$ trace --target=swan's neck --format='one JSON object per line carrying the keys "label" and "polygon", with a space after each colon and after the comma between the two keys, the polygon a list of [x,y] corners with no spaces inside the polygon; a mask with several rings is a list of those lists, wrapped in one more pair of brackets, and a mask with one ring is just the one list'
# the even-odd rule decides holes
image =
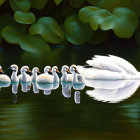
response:
{"label": "swan's neck", "polygon": [[22,72],[22,79],[23,81],[27,81],[28,79],[27,78],[27,74],[24,72]]}
{"label": "swan's neck", "polygon": [[56,72],[53,72],[53,82],[59,82],[59,78]]}
{"label": "swan's neck", "polygon": [[67,81],[68,80],[67,73],[65,72],[63,72],[63,81]]}
{"label": "swan's neck", "polygon": [[35,71],[33,74],[33,78],[31,79],[36,80],[37,76],[37,73]]}
{"label": "swan's neck", "polygon": [[11,80],[14,82],[18,82],[19,80],[17,75],[17,71],[13,71],[11,76]]}
{"label": "swan's neck", "polygon": [[76,72],[73,72],[73,83],[77,83],[78,82],[77,77],[77,76]]}

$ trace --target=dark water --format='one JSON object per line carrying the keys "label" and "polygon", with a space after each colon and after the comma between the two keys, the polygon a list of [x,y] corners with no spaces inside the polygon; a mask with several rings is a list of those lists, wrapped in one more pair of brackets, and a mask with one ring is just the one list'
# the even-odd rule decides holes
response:
{"label": "dark water", "polygon": [[[44,140],[59,140],[57,139],[66,140],[116,140],[120,139],[125,140],[138,140],[140,137],[140,96],[139,81],[121,81],[108,83],[103,81],[101,82],[94,81],[93,83],[86,85],[84,89],[81,87],[75,87],[72,85],[59,85],[58,89],[49,90],[44,92],[43,86],[41,90],[33,89],[33,85],[18,85],[18,92],[12,93],[12,87],[17,85],[11,85],[8,87],[1,87],[9,85],[1,85],[0,92],[0,140],[9,140],[13,139],[17,140],[21,139]],[[103,49],[97,48],[95,49],[91,47],[87,49],[86,47],[80,48],[55,48],[52,54],[49,54],[40,56],[25,52],[2,50],[0,52],[0,65],[2,65],[4,72],[10,76],[11,72],[6,69],[12,64],[16,64],[20,67],[27,64],[31,69],[35,66],[39,67],[40,71],[43,71],[44,66],[48,65],[52,66],[57,65],[61,70],[61,66],[65,64],[69,65],[76,64],[84,65],[86,60],[89,59],[96,54],[104,55],[111,54],[117,55],[124,58],[133,64],[140,71],[140,50],[132,49],[120,49],[115,46],[115,47]],[[95,88],[100,86],[100,90]]]}

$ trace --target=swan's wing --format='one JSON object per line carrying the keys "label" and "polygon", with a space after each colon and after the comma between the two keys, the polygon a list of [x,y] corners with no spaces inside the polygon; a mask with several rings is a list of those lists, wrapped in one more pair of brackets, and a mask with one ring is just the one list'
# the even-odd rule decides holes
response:
{"label": "swan's wing", "polygon": [[137,71],[135,67],[130,63],[122,58],[121,58],[117,56],[109,55],[111,59],[112,60],[120,67],[126,71],[126,72],[130,74],[135,74],[133,75],[137,74]]}
{"label": "swan's wing", "polygon": [[112,60],[111,61],[110,57],[106,56],[96,56],[91,59],[93,60],[87,60],[86,63],[96,68],[104,70],[108,70],[114,72],[120,72],[118,73],[123,72],[124,72],[124,70]]}

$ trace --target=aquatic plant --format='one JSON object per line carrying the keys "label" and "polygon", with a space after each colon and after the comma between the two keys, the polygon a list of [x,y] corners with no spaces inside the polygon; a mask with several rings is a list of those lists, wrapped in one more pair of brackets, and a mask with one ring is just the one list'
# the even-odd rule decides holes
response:
{"label": "aquatic plant", "polygon": [[3,39],[9,43],[18,45],[24,50],[32,52],[50,52],[50,44],[66,44],[70,43],[76,45],[81,45],[86,43],[99,44],[109,40],[110,36],[110,30],[112,30],[114,35],[119,38],[135,38],[136,42],[140,45],[139,36],[139,30],[140,4],[140,0],[92,0],[0,0],[0,6],[1,10],[0,19],[0,44]]}

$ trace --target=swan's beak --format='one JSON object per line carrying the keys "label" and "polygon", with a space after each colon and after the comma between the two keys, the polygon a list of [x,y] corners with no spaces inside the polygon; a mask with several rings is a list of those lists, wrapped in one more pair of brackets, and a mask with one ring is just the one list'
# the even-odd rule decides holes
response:
{"label": "swan's beak", "polygon": [[76,68],[75,71],[77,74],[80,74],[77,70]]}
{"label": "swan's beak", "polygon": [[2,69],[0,69],[0,72],[3,73],[4,73]]}
{"label": "swan's beak", "polygon": [[72,73],[68,70],[70,69],[67,69],[67,73],[70,74]]}
{"label": "swan's beak", "polygon": [[9,70],[13,69],[12,68],[11,65],[8,69]]}
{"label": "swan's beak", "polygon": [[40,74],[41,73],[38,69],[37,73]]}
{"label": "swan's beak", "polygon": [[55,70],[57,71],[55,72],[60,73],[58,69]]}
{"label": "swan's beak", "polygon": [[48,73],[52,75],[53,75],[52,72],[51,68]]}
{"label": "swan's beak", "polygon": [[32,73],[31,70],[27,69],[28,72]]}

